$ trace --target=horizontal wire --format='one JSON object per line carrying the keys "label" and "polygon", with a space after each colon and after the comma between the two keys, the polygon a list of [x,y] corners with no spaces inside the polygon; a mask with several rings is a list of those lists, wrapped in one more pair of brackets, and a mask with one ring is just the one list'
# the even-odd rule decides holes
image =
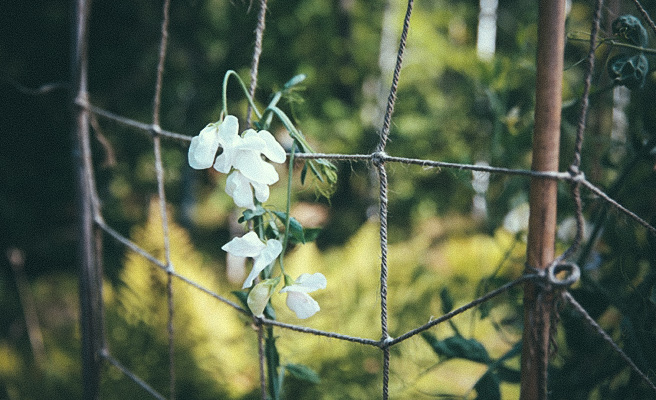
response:
{"label": "horizontal wire", "polygon": [[526,274],[515,280],[507,283],[494,290],[493,290],[469,303],[451,311],[438,318],[431,321],[396,338],[388,340],[386,344],[388,346],[394,345],[420,333],[434,326],[450,319],[497,296],[522,283],[530,279],[534,279],[538,275],[534,274]]}
{"label": "horizontal wire", "polygon": [[[371,161],[394,162],[432,168],[447,168],[511,175],[517,175],[566,181],[572,181],[577,178],[573,177],[569,172],[543,171],[537,171],[514,169],[481,165],[463,164],[412,158],[390,156],[382,152],[377,152],[370,154],[350,154],[310,153],[295,153],[296,159],[318,159],[352,161]],[[164,130],[157,126],[129,119],[76,99],[77,104],[100,116],[113,120],[127,126],[150,132],[155,132],[160,135],[178,140],[191,141],[192,137],[190,136]],[[602,190],[583,177],[580,181],[583,185],[620,211],[626,214],[656,236],[656,228],[610,197]]]}
{"label": "horizontal wire", "polygon": [[382,348],[382,343],[378,340],[369,339],[346,335],[328,331],[323,331],[307,327],[285,323],[278,321],[265,318],[260,318],[261,323],[263,324],[275,326],[303,333],[305,333],[337,339]]}
{"label": "horizontal wire", "polygon": [[220,295],[184,276],[174,271],[170,271],[167,265],[153,256],[133,242],[110,227],[102,221],[97,220],[96,224],[116,240],[143,257],[164,271],[204,292],[214,298],[230,306],[240,312],[249,315],[251,314],[238,304]]}
{"label": "horizontal wire", "polygon": [[132,127],[140,130],[149,132],[151,135],[155,134],[179,140],[191,142],[192,136],[185,135],[161,129],[158,125],[152,124],[148,124],[131,119],[123,117],[110,111],[101,108],[88,103],[85,101],[80,99],[76,99],[75,104],[86,109],[91,112],[97,115],[114,121],[126,126]]}
{"label": "horizontal wire", "polygon": [[584,179],[581,182],[584,186],[599,196],[608,203],[619,210],[627,215],[651,232],[652,234],[656,235],[656,228],[640,217],[634,213],[623,206],[600,189],[588,181]]}

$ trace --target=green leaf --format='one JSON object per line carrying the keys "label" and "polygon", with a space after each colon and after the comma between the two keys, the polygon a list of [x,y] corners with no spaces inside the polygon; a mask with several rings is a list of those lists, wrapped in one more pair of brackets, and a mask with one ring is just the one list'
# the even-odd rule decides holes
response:
{"label": "green leaf", "polygon": [[242,222],[248,221],[256,217],[264,215],[266,211],[261,205],[257,205],[255,210],[252,210],[248,209],[244,211],[242,216],[238,220],[239,223],[244,223]]}
{"label": "green leaf", "polygon": [[477,395],[476,400],[501,400],[500,383],[498,377],[494,374],[488,372],[479,379],[474,386],[475,391],[476,389]]}
{"label": "green leaf", "polygon": [[521,377],[521,372],[518,370],[510,368],[500,365],[496,370],[496,374],[501,381],[511,383],[520,383]]}
{"label": "green leaf", "polygon": [[651,288],[649,300],[654,304],[656,304],[656,285],[655,285]]}
{"label": "green leaf", "polygon": [[440,295],[442,312],[445,314],[450,312],[453,308],[453,304],[454,304],[452,296],[451,296],[447,287],[445,287],[441,290]]}
{"label": "green leaf", "polygon": [[305,242],[311,242],[317,239],[322,230],[321,228],[304,228],[304,232]]}
{"label": "green leaf", "polygon": [[265,235],[267,238],[271,238],[276,239],[280,238],[280,232],[278,228],[278,227],[273,220],[270,220],[265,230]]}
{"label": "green leaf", "polygon": [[302,169],[300,177],[302,186],[305,182],[305,181],[307,174],[308,166],[308,162],[305,162]]}
{"label": "green leaf", "polygon": [[307,366],[300,364],[286,364],[285,366],[286,370],[290,373],[290,375],[297,379],[305,381],[316,384],[320,383],[320,378],[318,374],[313,370]]}
{"label": "green leaf", "polygon": [[485,348],[481,343],[474,339],[467,339],[459,335],[450,337],[441,341],[435,338],[435,336],[428,332],[423,332],[422,336],[427,342],[438,356],[448,359],[455,358],[460,358],[485,364],[489,364],[491,360]]}
{"label": "green leaf", "polygon": [[[290,237],[294,242],[299,243],[305,243],[306,241],[303,228],[299,221],[294,218],[290,216],[289,219],[289,233]],[[272,212],[280,219],[282,223],[286,223],[287,217],[287,213],[276,211]]]}

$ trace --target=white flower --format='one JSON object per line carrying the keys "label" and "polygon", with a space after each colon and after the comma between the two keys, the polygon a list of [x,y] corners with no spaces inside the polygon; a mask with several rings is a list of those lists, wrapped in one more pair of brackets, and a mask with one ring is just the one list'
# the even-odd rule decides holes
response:
{"label": "white flower", "polygon": [[269,185],[278,181],[279,177],[274,167],[262,159],[261,155],[264,155],[272,161],[278,163],[285,162],[286,154],[282,147],[268,131],[261,131],[257,132],[251,129],[246,130],[242,136],[238,135],[238,126],[235,117],[227,116],[223,124],[227,123],[229,117],[234,118],[234,126],[231,121],[230,129],[221,130],[218,134],[220,143],[223,149],[222,154],[217,157],[213,167],[218,171],[224,173],[229,173],[232,168],[238,170],[251,181]]}
{"label": "white flower", "polygon": [[327,285],[327,281],[324,275],[320,273],[311,274],[301,274],[298,278],[292,285],[285,286],[279,293],[287,292],[287,298],[286,303],[289,308],[296,313],[296,316],[301,319],[305,319],[310,317],[320,310],[319,304],[310,296],[307,293],[320,289],[325,289]]}
{"label": "white flower", "polygon": [[[234,168],[234,172],[228,176],[225,190],[233,199],[238,206],[254,209],[253,194],[261,203],[269,198],[269,189],[267,185],[271,185],[279,180],[279,176],[274,167],[263,159],[262,154],[273,162],[280,163],[284,162],[286,158],[285,150],[267,130],[257,131],[249,129],[239,136],[239,127],[237,118],[229,114],[221,122],[209,124],[197,136],[192,139],[188,155],[189,163],[192,168],[199,169],[209,168],[213,165],[217,171],[228,174]],[[222,149],[222,153],[216,157],[219,145]]]}
{"label": "white flower", "polygon": [[[264,184],[272,184],[278,181],[279,177],[273,166],[262,159],[261,155],[265,155],[270,160],[277,163],[285,162],[286,156],[285,150],[275,139],[271,133],[265,130],[257,131],[250,129],[246,130],[243,135],[239,135],[238,119],[234,116],[228,115],[220,122],[208,124],[197,136],[192,139],[188,155],[189,163],[192,168],[199,169],[210,168],[214,163],[214,167],[217,171],[228,174],[232,168],[238,169],[245,176],[252,181]],[[222,155],[216,156],[219,146],[223,149]]]}
{"label": "white flower", "polygon": [[222,247],[223,250],[235,256],[244,257],[249,257],[254,259],[253,267],[250,273],[244,282],[242,288],[246,288],[252,286],[254,280],[262,270],[263,270],[276,259],[282,250],[282,246],[281,242],[275,239],[270,239],[265,242],[261,241],[255,232],[251,231],[241,237],[236,237]]}
{"label": "white flower", "polygon": [[256,207],[253,200],[253,192],[255,192],[255,196],[260,203],[264,202],[268,200],[270,191],[268,185],[250,180],[242,174],[239,170],[235,170],[227,178],[226,183],[225,192],[232,197],[236,205],[240,207],[245,207],[254,210]]}
{"label": "white flower", "polygon": [[199,135],[192,138],[188,154],[189,165],[195,169],[205,169],[211,167],[214,161],[219,145],[219,131],[227,128],[224,124],[210,123],[199,134]]}
{"label": "white flower", "polygon": [[277,278],[264,280],[255,285],[250,292],[247,299],[248,306],[254,316],[263,317],[263,313],[270,298],[275,290],[275,288],[279,283],[282,277],[278,276]]}

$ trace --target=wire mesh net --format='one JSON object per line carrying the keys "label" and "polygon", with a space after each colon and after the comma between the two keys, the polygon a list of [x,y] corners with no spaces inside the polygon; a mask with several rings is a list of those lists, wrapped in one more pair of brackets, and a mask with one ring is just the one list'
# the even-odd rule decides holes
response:
{"label": "wire mesh net", "polygon": [[[83,307],[87,303],[87,312],[83,314],[83,337],[87,362],[97,365],[100,357],[155,398],[175,398],[176,388],[176,326],[174,322],[177,308],[176,297],[189,289],[203,293],[246,319],[250,318],[258,340],[261,397],[266,399],[268,388],[266,384],[265,330],[273,328],[328,338],[327,346],[335,346],[347,342],[372,348],[382,354],[382,366],[379,372],[382,398],[389,398],[393,351],[397,346],[466,311],[477,307],[528,282],[538,286],[552,297],[541,297],[539,301],[561,302],[581,315],[586,324],[604,340],[648,386],[655,390],[654,384],[571,295],[567,289],[580,277],[579,268],[570,258],[580,250],[584,225],[581,192],[597,197],[635,224],[642,226],[648,235],[656,235],[656,228],[636,214],[619,203],[590,181],[581,170],[582,149],[599,28],[601,1],[597,5],[591,31],[585,84],[571,165],[564,171],[536,171],[497,167],[484,164],[467,164],[394,156],[386,154],[413,10],[413,0],[408,2],[402,25],[388,97],[375,150],[369,154],[295,153],[297,160],[320,159],[352,163],[361,163],[376,173],[378,205],[377,211],[379,252],[369,256],[378,266],[379,291],[377,295],[379,318],[378,336],[353,335],[318,329],[267,318],[252,317],[249,310],[210,287],[203,286],[191,275],[184,274],[172,257],[172,234],[169,222],[171,217],[167,208],[165,167],[162,155],[162,141],[190,142],[192,137],[162,129],[160,123],[162,89],[165,84],[164,69],[167,51],[170,1],[166,0],[163,7],[161,29],[151,123],[140,122],[111,112],[90,102],[86,84],[86,45],[89,5],[84,0],[78,3],[76,73],[79,138],[83,200],[87,221],[85,236],[89,242],[82,282],[87,285],[81,292]],[[483,180],[495,175],[555,181],[567,184],[570,188],[568,201],[572,202],[576,220],[573,244],[542,270],[527,264],[525,272],[511,281],[492,289],[486,288],[480,296],[421,325],[405,329],[395,325],[394,330],[403,332],[394,337],[390,335],[388,308],[391,251],[388,241],[389,167],[396,164],[441,170],[470,171],[475,179]],[[114,356],[107,342],[105,331],[112,328],[105,319],[102,296],[103,280],[100,259],[102,237],[110,237],[123,246],[132,254],[158,268],[166,277],[164,284],[168,359],[168,397],[162,394]],[[100,137],[99,119],[112,121],[117,125],[145,133],[152,141],[153,163],[157,181],[155,206],[161,226],[154,241],[159,242],[155,252],[139,245],[105,221],[94,173],[89,124]],[[250,73],[250,95],[255,96],[267,7],[266,0],[261,0],[255,32],[255,43]],[[99,379],[99,370],[84,377],[87,382]],[[248,122],[250,126],[251,110],[249,105]]]}

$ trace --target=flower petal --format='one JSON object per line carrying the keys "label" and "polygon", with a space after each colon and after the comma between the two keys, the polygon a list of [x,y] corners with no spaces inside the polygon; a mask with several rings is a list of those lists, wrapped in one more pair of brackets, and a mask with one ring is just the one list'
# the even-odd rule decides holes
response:
{"label": "flower petal", "polygon": [[305,319],[310,317],[320,310],[319,304],[310,296],[308,294],[299,292],[295,292],[291,291],[293,292],[288,292],[287,297],[286,303],[289,308],[294,311],[297,317],[301,319]]}
{"label": "flower petal", "polygon": [[233,165],[235,169],[237,169],[245,176],[252,181],[269,185],[279,181],[279,176],[274,167],[262,159],[259,152],[247,151],[239,151],[239,153],[235,160]]}
{"label": "flower petal", "polygon": [[198,136],[193,137],[191,143],[188,154],[188,161],[190,166],[195,169],[205,169],[211,167],[217,152],[219,145],[218,130],[215,124],[208,124],[199,134]]}
{"label": "flower petal", "polygon": [[219,140],[223,147],[233,142],[238,136],[239,125],[238,124],[238,120],[235,116],[227,115],[221,123],[218,130],[218,136]]}
{"label": "flower petal", "polygon": [[248,288],[248,287],[252,286],[253,282],[255,279],[264,268],[257,270],[254,266],[251,271],[245,280],[242,286],[242,289]]}
{"label": "flower petal", "polygon": [[216,159],[213,166],[216,171],[226,174],[230,172],[232,166],[237,155],[233,148],[229,146],[223,146],[223,151]]}
{"label": "flower petal", "polygon": [[[284,149],[270,132],[265,130],[260,131],[252,133],[265,142],[265,146],[261,151],[267,158],[273,162],[277,163],[281,163],[285,162],[286,158],[286,153]],[[248,135],[249,133],[248,131],[244,136]]]}
{"label": "flower petal", "polygon": [[282,250],[282,243],[278,240],[274,239],[270,239],[266,241],[266,248],[262,250],[260,254],[255,259],[253,269],[259,269],[260,271],[267,267],[272,262],[279,256]]}
{"label": "flower petal", "polygon": [[250,184],[251,184],[253,188],[255,193],[255,198],[262,203],[268,200],[270,192],[269,187],[268,185],[259,183],[257,182],[252,182],[251,180]]}
{"label": "flower petal", "polygon": [[288,292],[294,292],[307,293],[312,292],[319,289],[325,289],[327,285],[327,281],[324,275],[320,273],[315,273],[311,275],[306,273],[304,273],[297,278],[294,284],[284,287],[279,293]]}
{"label": "flower petal", "polygon": [[217,134],[218,140],[223,150],[222,154],[217,157],[214,167],[218,172],[225,173],[229,173],[232,166],[237,155],[237,151],[241,138],[238,134],[238,122],[237,118],[231,115],[227,115],[219,126]]}
{"label": "flower petal", "polygon": [[235,237],[229,242],[222,246],[222,250],[230,253],[233,255],[243,257],[258,257],[266,247],[266,244],[261,241],[256,233],[252,231],[250,231],[241,237]]}
{"label": "flower petal", "polygon": [[270,298],[274,292],[276,287],[280,281],[280,277],[264,280],[255,285],[247,297],[247,304],[254,316],[263,317],[263,312]]}
{"label": "flower petal", "polygon": [[235,171],[229,175],[226,182],[225,192],[232,197],[236,205],[240,207],[245,207],[254,210],[255,206],[253,199],[253,190],[251,186],[251,182],[238,171]]}

